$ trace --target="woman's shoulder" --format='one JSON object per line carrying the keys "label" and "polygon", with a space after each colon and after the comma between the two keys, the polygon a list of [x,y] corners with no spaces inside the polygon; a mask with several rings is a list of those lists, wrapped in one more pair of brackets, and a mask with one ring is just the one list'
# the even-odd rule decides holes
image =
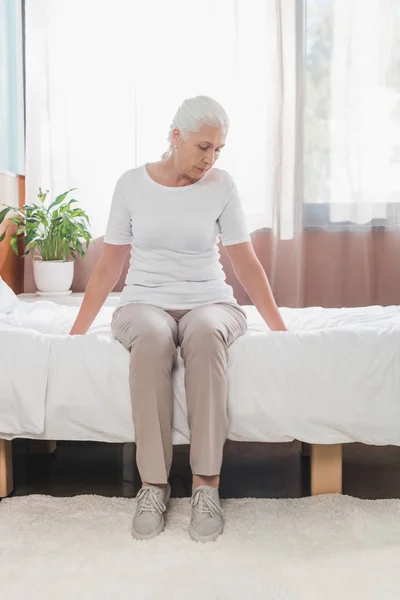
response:
{"label": "woman's shoulder", "polygon": [[215,183],[222,187],[225,191],[230,192],[234,184],[234,181],[232,177],[229,172],[220,168],[214,167],[207,173],[208,177],[208,181]]}
{"label": "woman's shoulder", "polygon": [[132,178],[136,176],[139,176],[144,167],[144,164],[136,167],[130,168],[123,172],[122,177],[128,178]]}
{"label": "woman's shoulder", "polygon": [[128,169],[123,172],[119,177],[117,183],[123,186],[124,185],[131,185],[134,181],[139,179],[141,175],[141,170],[143,169],[143,165],[140,165],[140,166]]}
{"label": "woman's shoulder", "polygon": [[207,174],[215,179],[220,180],[224,180],[226,176],[227,172],[224,170],[220,168],[213,166],[208,172]]}

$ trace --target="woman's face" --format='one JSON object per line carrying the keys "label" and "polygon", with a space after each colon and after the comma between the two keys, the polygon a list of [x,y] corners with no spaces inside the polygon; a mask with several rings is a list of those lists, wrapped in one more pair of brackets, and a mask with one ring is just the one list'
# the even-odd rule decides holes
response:
{"label": "woman's face", "polygon": [[189,176],[198,179],[202,177],[206,171],[210,169],[218,158],[222,149],[225,144],[225,137],[221,128],[204,125],[202,125],[198,132],[189,133],[184,140],[180,133],[179,129],[175,129],[172,136],[173,144],[177,146],[175,153],[175,160],[178,168]]}

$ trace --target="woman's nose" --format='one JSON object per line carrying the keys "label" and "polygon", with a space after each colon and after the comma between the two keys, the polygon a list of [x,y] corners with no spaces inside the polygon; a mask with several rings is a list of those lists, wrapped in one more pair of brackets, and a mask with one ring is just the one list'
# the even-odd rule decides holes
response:
{"label": "woman's nose", "polygon": [[204,161],[205,159],[206,164],[212,164],[214,161],[214,151],[212,150],[209,152],[207,152]]}

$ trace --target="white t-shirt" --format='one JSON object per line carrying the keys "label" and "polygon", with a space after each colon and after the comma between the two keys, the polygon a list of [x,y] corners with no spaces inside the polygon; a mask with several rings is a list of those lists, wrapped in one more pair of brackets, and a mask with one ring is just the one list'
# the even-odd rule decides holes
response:
{"label": "white t-shirt", "polygon": [[179,187],[168,187],[153,181],[144,164],[124,173],[117,182],[113,196],[104,242],[119,245],[132,243],[130,264],[119,305],[134,302],[152,304],[165,309],[189,309],[202,305],[220,302],[237,303],[231,286],[226,283],[223,269],[219,260],[218,237],[220,236],[224,246],[251,241],[236,184],[227,171],[213,167],[193,184]]}

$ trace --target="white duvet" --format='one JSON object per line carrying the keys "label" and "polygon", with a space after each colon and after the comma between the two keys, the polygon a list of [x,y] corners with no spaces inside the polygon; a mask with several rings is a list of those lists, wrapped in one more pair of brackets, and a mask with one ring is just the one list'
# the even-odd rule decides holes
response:
{"label": "white duvet", "polygon": [[[231,345],[229,351],[229,372],[228,410],[230,421],[229,439],[239,441],[281,442],[296,439],[312,443],[341,443],[357,441],[375,445],[400,444],[400,306],[330,309],[316,307],[301,309],[280,308],[290,332],[271,332],[254,306],[245,306],[248,317],[248,331]],[[135,440],[128,380],[129,352],[111,336],[110,323],[114,307],[103,307],[86,336],[69,337],[68,333],[79,309],[42,301],[31,303],[20,301],[9,314],[0,316],[0,438],[14,438],[86,440],[125,442]],[[173,444],[189,443],[183,364],[178,347],[173,375],[174,403]]]}

